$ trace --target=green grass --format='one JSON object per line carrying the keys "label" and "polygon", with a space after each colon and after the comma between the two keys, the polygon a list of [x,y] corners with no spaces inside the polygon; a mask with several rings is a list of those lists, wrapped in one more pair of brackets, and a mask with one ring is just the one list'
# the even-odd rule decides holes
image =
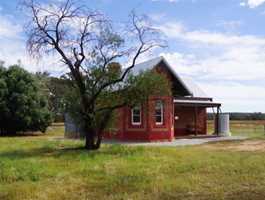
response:
{"label": "green grass", "polygon": [[265,199],[265,153],[261,151],[251,152],[246,151],[242,152],[229,150],[211,149],[201,146],[174,148],[142,147],[130,147],[114,145],[105,145],[97,152],[88,152],[80,148],[84,144],[80,141],[56,139],[50,136],[62,135],[62,127],[52,127],[45,136],[0,138],[0,200],[56,200],[125,199],[186,199],[190,200],[207,199],[235,199],[246,200]]}

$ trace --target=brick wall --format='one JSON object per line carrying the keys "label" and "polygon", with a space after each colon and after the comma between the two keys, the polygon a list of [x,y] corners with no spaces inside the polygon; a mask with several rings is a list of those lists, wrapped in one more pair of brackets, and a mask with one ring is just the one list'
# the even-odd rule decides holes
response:
{"label": "brick wall", "polygon": [[[175,105],[175,116],[179,117],[178,118],[174,123],[175,131],[175,136],[181,136],[186,135],[195,134],[195,107],[187,107],[179,106]],[[198,134],[206,134],[207,132],[206,120],[207,116],[206,112],[206,108],[197,108],[197,126]]]}

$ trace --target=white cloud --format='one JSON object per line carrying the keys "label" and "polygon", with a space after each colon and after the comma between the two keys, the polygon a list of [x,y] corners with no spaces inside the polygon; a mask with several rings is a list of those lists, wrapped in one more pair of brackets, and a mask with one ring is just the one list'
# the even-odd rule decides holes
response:
{"label": "white cloud", "polygon": [[183,74],[196,77],[200,80],[205,81],[244,81],[261,81],[265,79],[265,55],[258,55],[257,49],[239,49],[235,48],[226,51],[215,55],[208,52],[209,50],[205,49],[209,54],[205,56],[201,56],[200,54],[185,54],[177,52],[171,53],[167,53],[161,54],[168,59],[170,63],[177,67],[178,71]]}
{"label": "white cloud", "polygon": [[243,7],[247,6],[246,2],[240,2],[240,4],[239,5]]}
{"label": "white cloud", "polygon": [[[16,63],[18,59],[26,58],[25,57],[25,55],[23,55],[22,39],[20,35],[21,33],[22,27],[12,22],[11,19],[7,18],[6,16],[0,15],[0,60],[4,61],[8,64],[12,64]],[[17,57],[17,55],[21,55],[21,57]]]}
{"label": "white cloud", "polygon": [[237,31],[238,28],[243,24],[242,21],[237,20],[225,21],[227,20],[223,20],[219,21],[216,25],[217,27],[221,27],[225,29],[225,31],[229,32],[233,32]]}
{"label": "white cloud", "polygon": [[242,7],[247,6],[250,8],[255,8],[259,6],[260,6],[265,3],[265,0],[246,0],[241,2],[240,1],[240,6],[244,6]]}
{"label": "white cloud", "polygon": [[59,74],[66,70],[62,67],[55,69],[54,66],[59,64],[58,59],[53,56],[45,57],[45,60],[40,60],[39,62],[28,55],[26,49],[25,39],[22,35],[23,29],[21,25],[15,23],[13,19],[2,15],[0,15],[0,60],[4,61],[6,66],[8,66],[17,63],[19,59],[22,63],[23,67],[30,71],[34,72],[39,71],[43,71],[47,70],[54,73]]}
{"label": "white cloud", "polygon": [[[198,50],[199,48],[201,54],[188,55],[179,55],[179,53],[173,55],[176,59],[182,63],[189,62],[185,67],[192,64],[193,68],[191,69],[202,69],[209,74],[217,72],[214,77],[217,78],[239,80],[265,78],[265,38],[251,35],[239,35],[227,34],[202,30],[189,31],[180,23],[175,23],[169,22],[159,27],[169,38],[179,41],[185,42],[185,45],[192,49]],[[182,60],[185,59],[185,62]]]}
{"label": "white cloud", "polygon": [[201,59],[198,55],[175,53],[162,54],[168,61],[171,65],[175,67],[179,74],[193,78],[196,83],[211,97],[213,97],[216,102],[221,102],[223,111],[230,112],[265,112],[265,86],[264,82],[265,76],[265,70],[255,73],[256,67],[249,67],[249,62],[253,66],[251,60],[247,63],[241,63],[240,59],[231,61],[231,65],[225,65],[228,64],[217,56]]}
{"label": "white cloud", "polygon": [[[183,23],[175,22],[167,22],[160,26],[161,30],[168,36],[171,42],[175,40],[176,44],[180,43],[185,46],[189,53],[178,52],[165,53],[161,54],[168,60],[170,64],[174,66],[180,74],[192,77],[203,87],[210,96],[215,97],[219,100],[224,103],[224,109],[227,111],[261,111],[265,112],[265,56],[265,38],[252,35],[229,34],[217,32],[213,32],[206,30],[189,30]],[[238,106],[244,102],[247,106],[242,105]]]}
{"label": "white cloud", "polygon": [[161,25],[158,28],[164,32],[166,36],[171,37],[169,38],[180,39],[185,40],[191,42],[195,42],[210,45],[236,45],[238,44],[246,46],[251,45],[265,45],[265,38],[263,38],[251,35],[236,35],[228,33],[227,34],[218,32],[212,32],[205,30],[198,30],[190,31],[180,22],[168,22]]}
{"label": "white cloud", "polygon": [[213,84],[204,83],[200,83],[200,85],[206,92],[211,94],[215,97],[216,101],[223,102],[223,110],[226,111],[232,111],[239,112],[237,111],[248,112],[258,112],[265,111],[264,106],[265,108],[265,87],[259,86],[255,86],[233,83],[222,82]]}
{"label": "white cloud", "polygon": [[156,22],[161,21],[164,17],[165,19],[166,13],[160,12],[158,13],[153,13],[148,15],[149,18]]}
{"label": "white cloud", "polygon": [[6,17],[0,15],[0,37],[14,37],[19,36],[17,35],[21,32],[22,28],[21,26],[15,23],[14,23]]}

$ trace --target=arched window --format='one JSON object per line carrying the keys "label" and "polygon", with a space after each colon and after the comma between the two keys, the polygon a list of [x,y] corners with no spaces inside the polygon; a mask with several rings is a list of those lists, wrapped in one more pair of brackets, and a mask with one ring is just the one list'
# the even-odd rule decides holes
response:
{"label": "arched window", "polygon": [[156,125],[162,125],[164,122],[164,108],[163,101],[159,100],[158,99],[155,103],[155,121]]}
{"label": "arched window", "polygon": [[141,106],[136,106],[132,108],[131,111],[131,123],[134,125],[141,125]]}

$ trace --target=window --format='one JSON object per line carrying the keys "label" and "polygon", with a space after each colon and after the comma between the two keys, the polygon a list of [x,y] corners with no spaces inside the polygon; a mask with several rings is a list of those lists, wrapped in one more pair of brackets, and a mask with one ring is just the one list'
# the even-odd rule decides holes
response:
{"label": "window", "polygon": [[136,107],[132,108],[131,113],[132,117],[131,115],[131,121],[133,125],[140,125],[141,123],[141,107],[139,106],[134,106]]}
{"label": "window", "polygon": [[163,114],[164,116],[163,107],[163,102],[160,100],[159,100],[155,102],[155,123],[158,125],[162,125],[163,123],[164,118]]}

